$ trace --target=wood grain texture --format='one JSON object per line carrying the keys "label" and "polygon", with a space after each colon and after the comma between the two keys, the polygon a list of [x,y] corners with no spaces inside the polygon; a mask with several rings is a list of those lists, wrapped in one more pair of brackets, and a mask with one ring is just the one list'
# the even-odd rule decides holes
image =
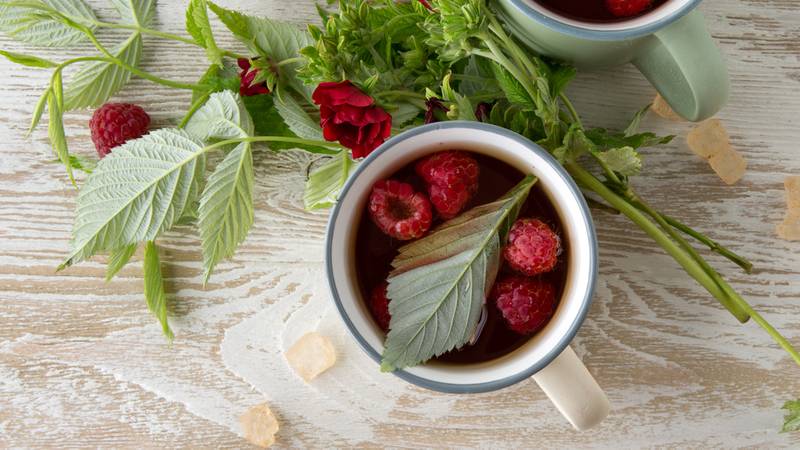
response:
{"label": "wood grain texture", "polygon": [[[142,300],[141,253],[112,283],[104,283],[104,258],[97,258],[58,274],[54,269],[67,253],[75,193],[52,158],[43,127],[27,139],[23,138],[32,108],[49,74],[1,61],[0,66],[0,320],[0,447],[31,448],[245,447],[237,417],[252,405],[268,400],[282,424],[277,443],[283,447],[489,447],[494,448],[799,447],[800,435],[778,434],[782,401],[800,396],[800,371],[754,323],[741,326],[625,218],[595,211],[601,245],[601,277],[591,312],[574,342],[575,349],[608,393],[613,405],[611,416],[595,431],[573,432],[531,380],[496,393],[462,396],[430,393],[379,372],[348,336],[331,305],[321,266],[326,213],[302,211],[303,170],[311,157],[297,152],[257,157],[256,220],[253,231],[234,259],[220,264],[208,287],[203,288],[198,237],[188,230],[170,233],[163,242],[176,342],[168,346]],[[740,184],[728,188],[684,145],[688,125],[647,117],[643,128],[679,136],[672,145],[646,151],[645,175],[635,180],[636,187],[659,208],[693,225],[753,259],[757,269],[750,277],[717,256],[709,257],[756,308],[800,346],[800,244],[780,241],[773,230],[783,216],[783,176],[800,173],[797,142],[800,137],[800,2],[796,0],[713,0],[702,4],[709,26],[728,58],[733,86],[732,101],[720,115],[751,167]],[[587,124],[621,128],[630,114],[652,99],[654,91],[632,67],[580,74],[570,91]],[[297,337],[314,328],[332,337],[339,353],[338,365],[307,385],[291,372],[281,354]],[[204,69],[204,54],[196,49],[147,37],[144,65],[160,77],[193,81]],[[190,97],[136,78],[117,99],[141,103],[160,127],[178,122]],[[315,17],[313,0],[229,0],[219,3],[301,24]],[[74,153],[93,154],[87,126],[89,111],[67,114],[67,132]],[[183,30],[184,1],[160,1],[156,26],[169,31]],[[30,50],[3,37],[0,48],[15,51]],[[94,0],[101,17],[113,16],[106,3]],[[221,47],[238,48],[226,33],[219,32]],[[61,60],[61,49],[40,53]]]}

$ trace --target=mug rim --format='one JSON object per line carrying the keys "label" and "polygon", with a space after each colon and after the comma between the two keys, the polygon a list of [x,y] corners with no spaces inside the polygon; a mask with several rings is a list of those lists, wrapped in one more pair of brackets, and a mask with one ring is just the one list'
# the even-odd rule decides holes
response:
{"label": "mug rim", "polygon": [[601,41],[610,41],[632,39],[652,34],[678,20],[690,12],[699,5],[702,0],[689,0],[676,11],[669,15],[641,26],[623,29],[601,29],[591,28],[590,22],[584,26],[579,26],[564,22],[541,12],[526,3],[532,0],[504,0],[516,8],[519,12],[557,32],[588,40]]}
{"label": "mug rim", "polygon": [[[595,229],[588,206],[578,186],[558,161],[539,145],[513,131],[494,125],[478,122],[458,120],[423,125],[401,133],[387,140],[362,161],[347,180],[339,196],[340,199],[345,197],[360,174],[375,160],[388,150],[399,143],[422,134],[443,129],[463,129],[484,131],[497,134],[515,141],[530,151],[536,153],[546,161],[564,181],[581,212],[581,219],[590,235],[590,247],[586,253],[590,259],[587,288],[580,305],[580,310],[566,332],[559,338],[558,343],[548,350],[545,356],[536,361],[527,368],[504,378],[486,382],[466,384],[449,383],[433,380],[413,374],[403,369],[396,370],[391,373],[407,382],[430,390],[447,393],[480,393],[502,389],[529,378],[548,365],[563,352],[573,339],[584,322],[592,303],[598,276],[598,244]],[[332,259],[332,238],[341,207],[341,202],[337,201],[333,208],[326,228],[325,249],[325,268],[329,289],[339,314],[351,335],[370,358],[380,366],[381,356],[366,340],[352,321],[345,309],[336,284]]]}

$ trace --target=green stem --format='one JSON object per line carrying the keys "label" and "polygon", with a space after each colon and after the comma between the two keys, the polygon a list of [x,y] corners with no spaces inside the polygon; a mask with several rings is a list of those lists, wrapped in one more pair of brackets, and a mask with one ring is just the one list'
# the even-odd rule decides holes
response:
{"label": "green stem", "polygon": [[753,264],[748,260],[699,232],[671,217],[662,214],[662,216],[667,223],[676,229],[693,238],[699,242],[705,245],[711,250],[725,257],[736,264],[749,274],[752,272]]}
{"label": "green stem", "polygon": [[789,341],[785,338],[770,324],[744,300],[737,296],[734,299],[738,306],[748,314],[759,325],[792,357],[796,364],[800,365],[800,354],[792,345]]}
{"label": "green stem", "polygon": [[176,41],[192,45],[199,46],[193,39],[174,34],[139,26],[140,25],[118,23],[97,21],[92,21],[92,24],[99,27],[130,30],[157,37],[164,39]]}
{"label": "green stem", "polygon": [[191,118],[192,118],[196,111],[200,109],[206,102],[210,96],[211,92],[206,92],[194,102],[192,104],[182,120],[178,126],[178,128],[184,128]]}
{"label": "green stem", "polygon": [[[220,141],[210,145],[202,149],[200,153],[205,153],[209,151],[224,147],[231,144],[236,144],[246,142],[252,143],[255,142],[281,142],[318,147],[338,149],[340,150],[346,148],[337,142],[322,141],[298,138],[277,136],[255,136],[253,137],[237,138]],[[328,154],[335,154],[339,152],[332,150]]]}
{"label": "green stem", "polygon": [[295,63],[300,62],[305,62],[306,58],[302,56],[298,56],[300,57],[294,57],[285,59],[275,64],[275,67],[280,67],[286,65]]}
{"label": "green stem", "polygon": [[745,322],[748,318],[746,312],[732,301],[716,282],[701,266],[654,223],[638,209],[612,191],[599,180],[576,163],[572,162],[564,164],[575,180],[597,194],[612,206],[617,209],[631,220],[653,239],[685,269],[689,275],[695,279],[741,322]]}
{"label": "green stem", "polygon": [[583,124],[577,111],[572,103],[566,95],[563,92],[559,94],[559,98],[569,112],[572,118],[573,122],[583,129]]}

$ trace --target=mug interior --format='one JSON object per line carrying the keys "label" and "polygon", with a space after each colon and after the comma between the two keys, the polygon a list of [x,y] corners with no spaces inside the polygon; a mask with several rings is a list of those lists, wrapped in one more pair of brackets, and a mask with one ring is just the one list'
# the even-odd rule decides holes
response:
{"label": "mug interior", "polygon": [[[512,6],[514,10],[558,32],[589,40],[623,40],[636,38],[653,33],[684,16],[699,4],[702,0],[671,0],[658,8],[642,16],[614,23],[590,23],[563,16],[550,10],[539,4],[534,0],[497,0],[500,2]],[[523,33],[527,33],[525,29],[519,29]]]}
{"label": "mug interior", "polygon": [[384,334],[374,322],[364,302],[356,279],[355,258],[355,241],[360,219],[373,184],[423,156],[440,150],[459,149],[488,155],[502,160],[524,173],[534,173],[559,214],[568,242],[569,262],[565,289],[556,312],[546,327],[518,349],[500,358],[477,364],[457,364],[432,362],[395,372],[398,376],[423,387],[446,392],[475,392],[499,389],[526,378],[544,367],[568,345],[586,315],[591,301],[597,268],[596,238],[588,209],[580,191],[562,167],[547,152],[525,138],[502,128],[474,122],[446,122],[416,128],[393,138],[377,149],[361,164],[344,189],[330,219],[326,245],[326,262],[331,290],[339,311],[350,331],[369,355],[378,362],[383,349]]}

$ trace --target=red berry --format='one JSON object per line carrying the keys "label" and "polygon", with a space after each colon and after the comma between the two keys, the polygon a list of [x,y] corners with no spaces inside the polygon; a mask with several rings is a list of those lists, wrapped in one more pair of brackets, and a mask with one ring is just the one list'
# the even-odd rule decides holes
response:
{"label": "red berry", "polygon": [[89,124],[91,132],[91,137],[100,158],[104,157],[114,148],[130,140],[138,138],[147,133],[150,122],[150,117],[142,108],[134,104],[112,103],[106,103],[94,112]]}
{"label": "red berry", "polygon": [[523,277],[516,274],[495,282],[490,297],[502,315],[507,325],[514,331],[521,334],[531,334],[541,329],[553,315],[556,305],[555,290],[550,283],[537,279]]}
{"label": "red berry", "polygon": [[652,0],[606,0],[606,7],[614,16],[621,17],[631,17],[640,14],[652,6]]}
{"label": "red berry", "polygon": [[387,296],[387,292],[388,284],[384,281],[373,289],[370,299],[370,310],[374,319],[384,332],[389,330],[391,316],[389,310],[389,300]]}
{"label": "red berry", "polygon": [[422,159],[416,165],[416,172],[427,184],[432,203],[441,216],[445,219],[453,218],[461,212],[472,197],[477,191],[480,171],[477,161],[466,152],[458,151],[444,151]]}
{"label": "red berry", "polygon": [[551,271],[557,265],[558,257],[562,250],[560,237],[546,224],[538,219],[519,219],[514,224],[508,234],[508,243],[504,249],[503,254],[505,259],[514,270],[529,276],[533,276]]}
{"label": "red berry", "polygon": [[432,214],[430,202],[424,194],[415,192],[410,184],[392,180],[384,180],[376,183],[370,196],[368,208],[373,221],[385,234],[400,240],[410,240],[420,237],[426,233],[432,224]]}

